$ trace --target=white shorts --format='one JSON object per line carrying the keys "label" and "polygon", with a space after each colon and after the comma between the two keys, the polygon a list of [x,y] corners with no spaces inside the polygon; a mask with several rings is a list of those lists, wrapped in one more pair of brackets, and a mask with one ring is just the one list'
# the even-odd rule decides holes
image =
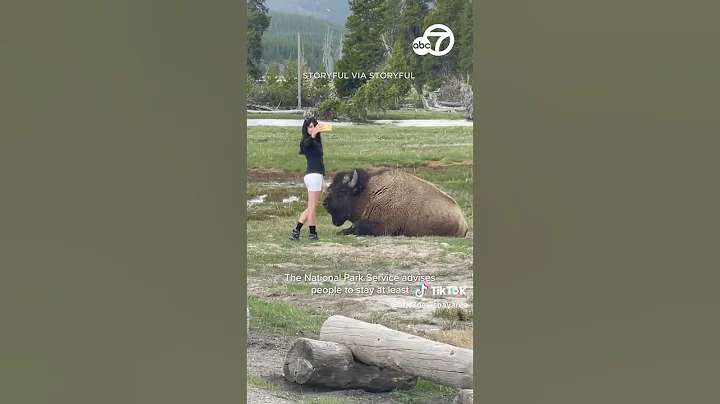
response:
{"label": "white shorts", "polygon": [[304,182],[309,192],[310,191],[321,191],[323,186],[324,176],[318,173],[311,173],[304,176]]}

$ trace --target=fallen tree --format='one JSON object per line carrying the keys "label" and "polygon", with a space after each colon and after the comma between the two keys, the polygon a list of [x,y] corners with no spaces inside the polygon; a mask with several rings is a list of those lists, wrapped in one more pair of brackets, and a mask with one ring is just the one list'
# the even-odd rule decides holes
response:
{"label": "fallen tree", "polygon": [[256,111],[272,111],[273,109],[269,107],[252,103],[247,103],[247,110],[255,112]]}
{"label": "fallen tree", "polygon": [[441,87],[429,93],[427,97],[421,96],[425,110],[434,111],[443,110],[464,111],[466,119],[473,120],[472,93],[472,87],[470,84],[470,76],[465,77],[451,77],[446,80]]}
{"label": "fallen tree", "polygon": [[431,96],[429,101],[426,97],[422,97],[423,106],[425,110],[433,112],[440,111],[446,111],[450,112],[457,111],[463,111],[465,108],[462,106],[445,106],[440,103],[434,98]]}
{"label": "fallen tree", "polygon": [[411,390],[415,385],[417,378],[403,373],[368,365],[355,361],[350,350],[342,344],[305,338],[299,338],[293,342],[286,355],[283,368],[285,379],[291,382],[303,385],[314,385],[339,389],[360,389],[369,392],[387,392],[395,390]]}
{"label": "fallen tree", "polygon": [[460,109],[464,108],[464,104],[460,102],[439,101],[438,101],[438,104],[443,107],[457,108]]}
{"label": "fallen tree", "polygon": [[461,348],[390,329],[378,324],[372,324],[342,316],[336,315],[328,318],[321,328],[320,340],[341,344],[348,348],[356,360],[362,363],[392,370],[458,389],[472,389],[473,379],[473,350]]}

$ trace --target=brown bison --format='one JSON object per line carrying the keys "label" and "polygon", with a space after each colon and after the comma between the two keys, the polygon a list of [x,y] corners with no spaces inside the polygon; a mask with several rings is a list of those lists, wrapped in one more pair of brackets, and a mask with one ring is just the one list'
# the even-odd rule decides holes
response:
{"label": "brown bison", "polygon": [[337,173],[328,187],[323,206],[331,216],[333,225],[340,227],[347,221],[352,223],[351,227],[339,231],[338,235],[379,236],[406,236],[410,237],[433,236],[466,237],[468,230],[468,225],[460,208],[455,200],[432,184],[413,175],[395,169],[383,168],[382,169],[366,170],[359,169]]}

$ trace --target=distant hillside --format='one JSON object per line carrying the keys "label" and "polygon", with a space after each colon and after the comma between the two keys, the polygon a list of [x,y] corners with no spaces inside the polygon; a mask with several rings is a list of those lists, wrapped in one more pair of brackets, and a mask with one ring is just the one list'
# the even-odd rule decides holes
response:
{"label": "distant hillside", "polygon": [[266,4],[271,12],[280,12],[292,14],[313,16],[317,18],[326,20],[344,26],[346,20],[350,13],[349,4],[347,0],[266,0]]}
{"label": "distant hillside", "polygon": [[339,51],[341,44],[341,37],[347,31],[343,26],[334,24],[326,20],[320,19],[307,15],[301,15],[278,12],[270,10],[269,14],[271,18],[270,26],[263,36],[263,70],[271,63],[278,63],[282,65],[290,58],[297,60],[297,33],[301,33],[301,44],[303,56],[312,71],[318,71],[322,63],[323,48],[326,40],[326,34],[330,34],[332,48],[335,52]]}

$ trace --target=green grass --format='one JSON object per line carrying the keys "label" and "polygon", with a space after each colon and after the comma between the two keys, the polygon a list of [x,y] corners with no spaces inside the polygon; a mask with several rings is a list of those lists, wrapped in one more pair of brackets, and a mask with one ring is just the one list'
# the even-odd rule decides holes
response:
{"label": "green grass", "polygon": [[315,334],[319,334],[320,329],[327,316],[296,306],[282,302],[270,302],[251,297],[248,297],[248,305],[250,309],[250,326],[251,330],[259,330],[271,333],[277,335],[294,335],[301,331]]}
{"label": "green grass", "polygon": [[[464,113],[457,111],[432,111],[420,110],[416,111],[408,110],[397,110],[395,111],[388,111],[384,113],[380,112],[374,113],[369,113],[366,119],[369,120],[408,120],[412,119],[437,120],[448,120],[465,119]],[[283,113],[273,114],[248,112],[247,119],[303,119],[303,113]]]}
{"label": "green grass", "polygon": [[[324,134],[325,162],[328,173],[355,168],[386,167],[401,168],[436,185],[455,198],[465,214],[472,231],[472,195],[473,183],[472,162],[473,158],[472,141],[472,128],[464,127],[434,128],[406,128],[384,125],[373,127],[337,127],[331,132]],[[305,191],[300,181],[305,164],[304,157],[298,154],[299,128],[289,127],[249,127],[247,133],[249,180],[247,188],[249,200],[266,194],[264,202],[257,207],[248,210],[249,221],[290,218],[297,215],[304,209]],[[249,240],[280,230],[248,225]],[[323,227],[328,228],[329,219],[325,215],[319,214]],[[275,221],[283,230],[287,233],[287,223]],[[288,203],[288,198],[297,198],[298,202]],[[262,229],[260,234],[253,234],[254,229]]]}
{"label": "green grass", "polygon": [[468,308],[460,307],[442,307],[437,309],[433,311],[433,316],[437,318],[441,318],[453,322],[460,322],[471,321],[473,318],[473,310]]}
{"label": "green grass", "polygon": [[[309,243],[305,228],[300,242],[289,241],[288,236],[306,202],[306,190],[301,182],[306,160],[298,153],[299,127],[249,127],[247,133],[249,181],[247,187],[248,201],[262,198],[262,202],[248,207],[248,250],[248,282],[259,287],[249,299],[251,332],[258,331],[280,336],[304,335],[312,338],[318,335],[322,325],[329,315],[341,312],[368,322],[381,324],[410,333],[421,332],[422,325],[443,324],[442,329],[465,332],[472,329],[472,309],[437,309],[426,319],[406,319],[394,317],[392,313],[369,314],[354,303],[342,300],[319,302],[309,295],[311,286],[303,282],[292,283],[284,280],[284,274],[342,274],[348,272],[363,272],[415,274],[416,268],[430,265],[437,276],[465,275],[472,271],[473,239],[469,238],[428,237],[420,239],[394,238],[390,240],[337,236],[327,213],[319,208],[317,229],[322,243]],[[324,135],[325,161],[328,179],[333,172],[355,168],[390,167],[399,168],[431,182],[455,198],[463,211],[472,232],[473,222],[472,128],[460,127],[436,128],[408,128],[380,125],[371,127],[338,127]],[[450,403],[457,390],[420,380],[411,391],[395,391],[391,395],[396,403]],[[313,398],[300,401],[309,404],[342,404],[345,400],[337,397]],[[448,343],[467,337],[462,334],[445,334]],[[437,252],[431,257],[422,256],[425,246]],[[409,252],[391,256],[382,252],[399,250]],[[263,378],[253,383],[263,385]],[[409,325],[420,327],[414,331]]]}
{"label": "green grass", "polygon": [[248,384],[254,387],[260,388],[271,391],[285,391],[283,387],[270,381],[267,379],[259,376],[253,375],[248,375]]}
{"label": "green grass", "polygon": [[393,400],[399,404],[426,403],[430,403],[451,402],[457,393],[456,389],[451,388],[420,379],[418,380],[414,389],[405,391],[401,390],[397,390],[392,393]]}
{"label": "green grass", "polygon": [[[468,162],[472,164],[473,153],[472,146],[474,130],[470,127],[443,127],[435,128],[395,127],[391,125],[336,127],[331,131],[323,134],[326,167],[328,171],[344,170],[356,167],[388,166],[416,169],[422,174],[431,176],[438,181],[451,183],[456,188],[460,183],[464,189],[472,188],[472,166],[448,167],[444,169],[427,170],[428,164]],[[261,168],[273,169],[289,172],[301,172],[305,167],[305,160],[298,152],[300,137],[300,127],[274,127],[254,126],[247,129],[247,160],[248,168]]]}

